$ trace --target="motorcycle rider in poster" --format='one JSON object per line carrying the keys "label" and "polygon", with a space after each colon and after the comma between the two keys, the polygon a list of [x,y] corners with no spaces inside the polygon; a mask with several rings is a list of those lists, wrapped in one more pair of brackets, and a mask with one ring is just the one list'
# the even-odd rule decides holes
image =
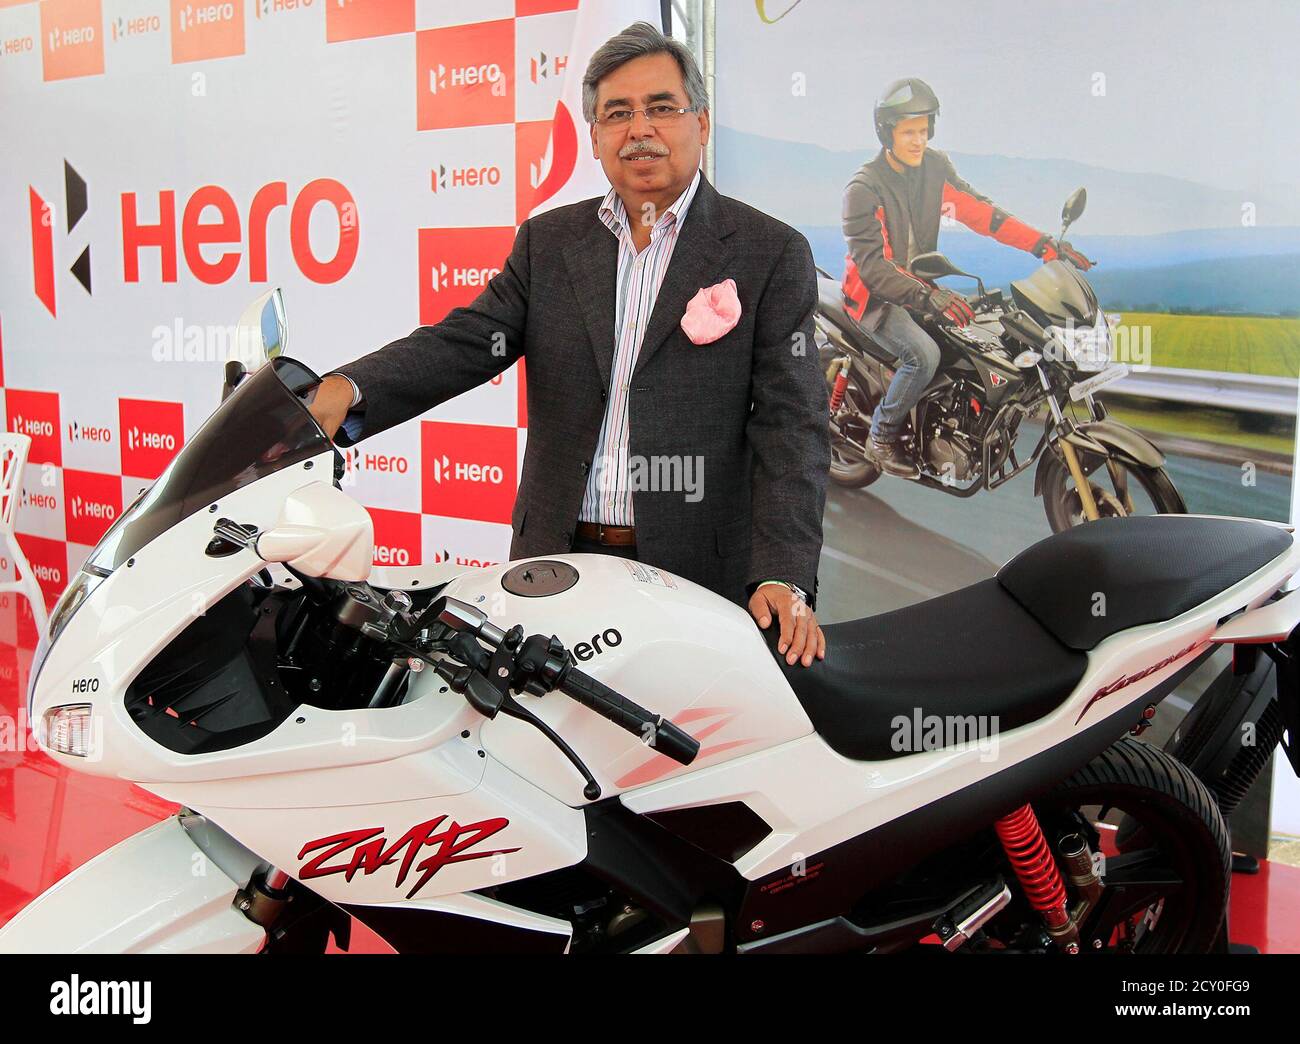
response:
{"label": "motorcycle rider in poster", "polygon": [[1094,263],[1069,245],[1035,229],[1002,210],[958,176],[947,154],[929,147],[940,105],[936,93],[918,77],[891,82],[875,105],[873,122],[883,150],[856,172],[844,192],[842,226],[848,249],[843,287],[847,312],[900,361],[897,371],[873,413],[869,449],[879,466],[889,474],[913,479],[919,472],[914,455],[901,438],[904,424],[935,373],[940,360],[939,346],[914,318],[913,313],[963,328],[974,316],[965,297],[916,277],[907,268],[913,257],[936,250],[941,218],[955,219],[974,231],[1049,261],[1060,258],[1085,271]]}

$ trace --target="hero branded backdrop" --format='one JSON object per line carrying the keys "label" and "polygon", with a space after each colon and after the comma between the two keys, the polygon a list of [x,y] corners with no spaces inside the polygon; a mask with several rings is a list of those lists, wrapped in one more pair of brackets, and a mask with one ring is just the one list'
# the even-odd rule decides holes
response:
{"label": "hero branded backdrop", "polygon": [[[472,300],[506,257],[517,226],[531,211],[605,192],[607,185],[590,153],[578,100],[581,72],[596,44],[638,17],[658,21],[658,0],[583,3],[568,0],[0,0],[0,388],[5,428],[31,435],[32,447],[17,513],[18,536],[51,605],[107,527],[166,464],[216,406],[234,324],[250,300],[274,285],[284,287],[292,354],[321,373]],[[508,555],[511,509],[528,429],[522,367],[348,453],[348,488],[374,515],[377,564],[493,563]],[[64,873],[163,812],[166,806],[133,788],[82,788],[31,747],[20,705],[36,635],[25,600],[0,594],[0,922]]]}
{"label": "hero branded backdrop", "polygon": [[[0,342],[6,427],[33,437],[16,528],[49,600],[55,599],[99,537],[216,406],[232,325],[252,297],[277,284],[285,289],[292,354],[322,372],[473,300],[507,255],[516,227],[536,206],[604,191],[574,167],[593,165],[577,106],[556,108],[569,72],[578,80],[589,54],[573,54],[579,0],[229,0],[208,4],[182,0],[0,0],[0,132],[9,147],[0,176]],[[428,415],[347,453],[351,490],[374,514],[377,564],[499,561],[509,550],[509,521],[527,430],[522,366]],[[658,3],[598,4],[587,17],[612,31],[636,17],[656,15]]]}

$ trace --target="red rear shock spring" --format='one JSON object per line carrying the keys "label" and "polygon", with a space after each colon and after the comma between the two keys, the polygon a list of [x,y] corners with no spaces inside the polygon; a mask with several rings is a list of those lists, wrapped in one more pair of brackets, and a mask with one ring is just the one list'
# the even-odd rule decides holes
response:
{"label": "red rear shock spring", "polygon": [[835,379],[830,400],[830,412],[833,416],[842,405],[849,378],[850,361],[845,358]]}
{"label": "red rear shock spring", "polygon": [[1049,928],[1057,928],[1067,923],[1069,918],[1066,908],[1067,898],[1062,879],[1036,817],[1030,805],[1026,804],[996,821],[995,829],[1015,872],[1030,903],[1041,915]]}

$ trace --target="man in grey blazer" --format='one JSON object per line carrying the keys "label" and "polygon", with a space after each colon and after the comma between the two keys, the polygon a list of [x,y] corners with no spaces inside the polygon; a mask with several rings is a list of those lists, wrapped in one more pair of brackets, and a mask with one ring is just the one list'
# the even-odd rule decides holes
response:
{"label": "man in grey blazer", "polygon": [[[512,559],[573,551],[593,551],[638,559],[701,584],[748,608],[761,628],[779,623],[778,649],[790,664],[825,658],[825,640],[814,613],[829,453],[826,386],[813,340],[816,275],[807,241],[792,228],[714,190],[698,169],[711,126],[703,82],[689,49],[642,22],[607,41],[594,55],[584,77],[584,105],[594,151],[611,183],[610,194],[534,216],[519,228],[509,259],[475,302],[326,376],[311,409],[327,432],[347,444],[401,423],[487,380],[526,355],[529,435],[513,517]],[[706,287],[712,302],[693,300]]]}

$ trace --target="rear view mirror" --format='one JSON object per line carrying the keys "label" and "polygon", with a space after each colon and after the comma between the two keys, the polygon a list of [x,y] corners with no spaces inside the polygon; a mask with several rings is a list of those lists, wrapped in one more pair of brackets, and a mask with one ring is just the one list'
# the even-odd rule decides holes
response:
{"label": "rear view mirror", "polygon": [[935,251],[917,255],[909,264],[909,270],[914,274],[928,281],[932,281],[947,276],[964,276],[970,278],[976,278],[958,268],[942,253]]}
{"label": "rear view mirror", "polygon": [[255,370],[264,362],[283,354],[287,343],[288,331],[282,293],[277,287],[261,295],[247,307],[237,323],[235,334],[235,357],[244,364],[249,371]]}
{"label": "rear view mirror", "polygon": [[305,575],[345,581],[362,581],[370,575],[373,553],[373,524],[369,513],[354,500],[330,484],[315,482],[298,489],[287,498],[276,524],[258,536],[255,550],[264,561],[284,563]]}
{"label": "rear view mirror", "polygon": [[1073,224],[1084,212],[1087,202],[1087,195],[1086,188],[1080,187],[1067,199],[1062,211],[1062,220],[1066,225]]}

